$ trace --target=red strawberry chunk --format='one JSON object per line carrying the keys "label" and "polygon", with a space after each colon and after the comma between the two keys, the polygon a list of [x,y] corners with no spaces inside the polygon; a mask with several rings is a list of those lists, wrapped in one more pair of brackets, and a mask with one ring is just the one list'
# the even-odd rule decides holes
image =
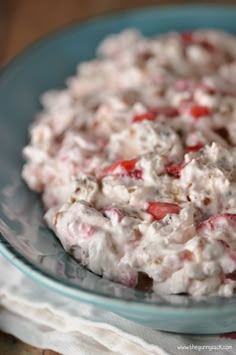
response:
{"label": "red strawberry chunk", "polygon": [[180,177],[180,173],[183,168],[184,168],[186,164],[183,163],[179,164],[172,163],[168,164],[165,168],[165,171],[167,174],[176,178],[179,178]]}
{"label": "red strawberry chunk", "polygon": [[210,114],[210,111],[208,107],[207,106],[195,105],[197,106],[192,106],[190,110],[190,114],[196,119],[198,119],[204,116],[206,116]]}
{"label": "red strawberry chunk", "polygon": [[154,108],[153,111],[157,116],[162,115],[168,118],[174,118],[174,117],[178,116],[179,113],[177,109],[173,107],[169,106],[161,106],[163,107]]}
{"label": "red strawberry chunk", "polygon": [[215,52],[216,48],[212,44],[205,40],[200,40],[198,44],[207,51],[213,53]]}
{"label": "red strawberry chunk", "polygon": [[186,153],[192,152],[196,152],[200,150],[203,146],[201,143],[198,144],[190,146],[187,146],[185,150]]}
{"label": "red strawberry chunk", "polygon": [[133,118],[133,122],[140,122],[144,120],[154,121],[156,117],[155,113],[152,111],[148,111],[142,114],[137,115]]}
{"label": "red strawberry chunk", "polygon": [[226,278],[229,279],[236,281],[236,270],[234,270],[234,271],[225,275]]}
{"label": "red strawberry chunk", "polygon": [[137,160],[138,159],[131,159],[133,160],[128,160],[118,161],[114,163],[110,166],[105,168],[104,171],[107,175],[111,174],[119,167],[121,167],[128,172],[134,170]]}
{"label": "red strawberry chunk", "polygon": [[168,118],[173,118],[177,116],[178,116],[179,113],[177,109],[173,107],[169,106],[161,106],[163,107],[158,107],[139,115],[137,115],[134,117],[132,122],[140,122],[144,120],[154,121],[158,116],[162,115]]}
{"label": "red strawberry chunk", "polygon": [[181,38],[184,44],[187,45],[191,44],[195,42],[195,40],[193,32],[184,32],[180,34],[181,36]]}
{"label": "red strawberry chunk", "polygon": [[212,230],[215,230],[218,226],[219,228],[220,224],[226,222],[232,226],[233,225],[235,225],[236,227],[236,214],[227,213],[223,213],[214,216],[203,222],[198,225],[197,228],[198,231],[205,229],[203,228],[208,228]]}
{"label": "red strawberry chunk", "polygon": [[116,175],[115,171],[116,171],[117,168],[121,167],[124,172],[125,173],[118,173],[117,175],[126,177],[127,176],[132,178],[141,179],[142,179],[142,170],[140,169],[135,169],[135,166],[137,162],[137,159],[133,159],[131,160],[117,161],[110,166],[104,169],[105,176],[106,175]]}
{"label": "red strawberry chunk", "polygon": [[150,202],[146,211],[153,216],[155,220],[161,220],[168,214],[179,214],[181,209],[180,208],[177,204],[162,202]]}
{"label": "red strawberry chunk", "polygon": [[230,333],[220,334],[221,339],[222,338],[235,339],[236,339],[236,332],[232,332]]}
{"label": "red strawberry chunk", "polygon": [[200,46],[207,51],[212,53],[215,52],[216,49],[213,44],[209,43],[207,40],[196,38],[196,37],[193,32],[183,32],[182,34],[181,32],[181,37],[183,44],[187,46],[190,45],[198,45]]}

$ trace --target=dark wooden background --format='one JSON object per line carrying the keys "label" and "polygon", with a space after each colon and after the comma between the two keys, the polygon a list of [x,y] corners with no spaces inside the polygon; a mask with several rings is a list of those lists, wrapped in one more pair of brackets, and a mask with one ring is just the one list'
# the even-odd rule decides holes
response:
{"label": "dark wooden background", "polygon": [[[79,21],[88,17],[103,13],[122,9],[152,5],[190,4],[193,1],[145,0],[43,0],[39,1],[33,0],[0,0],[0,65],[5,63],[24,48],[39,38],[51,31],[71,23]],[[57,354],[49,350],[42,350],[31,347],[10,336],[0,332],[0,354],[7,355],[25,355],[29,354],[36,355],[42,354],[47,355]],[[212,1],[208,0],[207,3],[222,4],[236,4],[236,0],[226,1]],[[205,4],[205,0],[194,3]]]}

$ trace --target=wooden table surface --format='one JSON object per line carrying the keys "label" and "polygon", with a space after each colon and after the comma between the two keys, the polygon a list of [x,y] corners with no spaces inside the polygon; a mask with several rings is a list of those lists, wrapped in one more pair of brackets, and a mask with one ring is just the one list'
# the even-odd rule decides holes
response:
{"label": "wooden table surface", "polygon": [[[37,39],[51,31],[66,25],[94,15],[126,8],[154,5],[188,4],[192,1],[146,0],[43,0],[39,1],[33,0],[0,0],[0,64],[5,63],[24,48],[29,45]],[[0,332],[0,354],[9,355],[37,355],[41,354],[48,355],[57,354],[49,350],[40,350],[25,344],[13,337]],[[236,0],[226,1],[212,1],[213,3],[236,4]],[[198,1],[198,3],[204,3],[204,1]]]}

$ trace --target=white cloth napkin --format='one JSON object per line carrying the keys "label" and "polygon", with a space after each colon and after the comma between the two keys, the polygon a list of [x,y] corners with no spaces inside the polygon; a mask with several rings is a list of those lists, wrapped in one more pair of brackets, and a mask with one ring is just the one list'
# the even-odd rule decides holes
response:
{"label": "white cloth napkin", "polygon": [[109,312],[90,305],[80,303],[53,292],[39,285],[25,276],[0,255],[0,329],[15,336],[28,344],[44,349],[50,349],[66,355],[104,355],[108,354],[137,355],[177,355],[209,354],[209,350],[213,354],[236,354],[236,339],[228,338],[208,336],[203,337],[178,335],[157,331],[134,323]]}

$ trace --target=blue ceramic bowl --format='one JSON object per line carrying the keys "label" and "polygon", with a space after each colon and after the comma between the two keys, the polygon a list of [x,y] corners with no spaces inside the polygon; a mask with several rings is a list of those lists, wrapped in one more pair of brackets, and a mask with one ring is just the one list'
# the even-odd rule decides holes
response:
{"label": "blue ceramic bowl", "polygon": [[174,296],[163,298],[126,287],[101,278],[86,270],[67,255],[58,241],[43,223],[43,213],[38,196],[29,191],[21,179],[20,174],[23,162],[21,152],[27,141],[27,130],[37,111],[40,110],[39,97],[43,92],[51,88],[63,87],[64,79],[74,73],[76,65],[80,62],[94,57],[96,45],[108,34],[118,32],[127,27],[139,28],[146,36],[171,30],[187,30],[210,27],[236,32],[236,8],[211,7],[186,7],[152,8],[129,11],[114,15],[93,19],[85,23],[72,26],[41,41],[11,62],[0,76],[0,161],[1,165],[0,182],[0,252],[18,268],[41,284],[67,296],[82,301],[92,303],[110,310],[129,319],[154,328],[173,332],[198,333],[206,334],[232,331],[236,329],[236,297],[228,299],[213,298],[197,301],[187,297]]}

